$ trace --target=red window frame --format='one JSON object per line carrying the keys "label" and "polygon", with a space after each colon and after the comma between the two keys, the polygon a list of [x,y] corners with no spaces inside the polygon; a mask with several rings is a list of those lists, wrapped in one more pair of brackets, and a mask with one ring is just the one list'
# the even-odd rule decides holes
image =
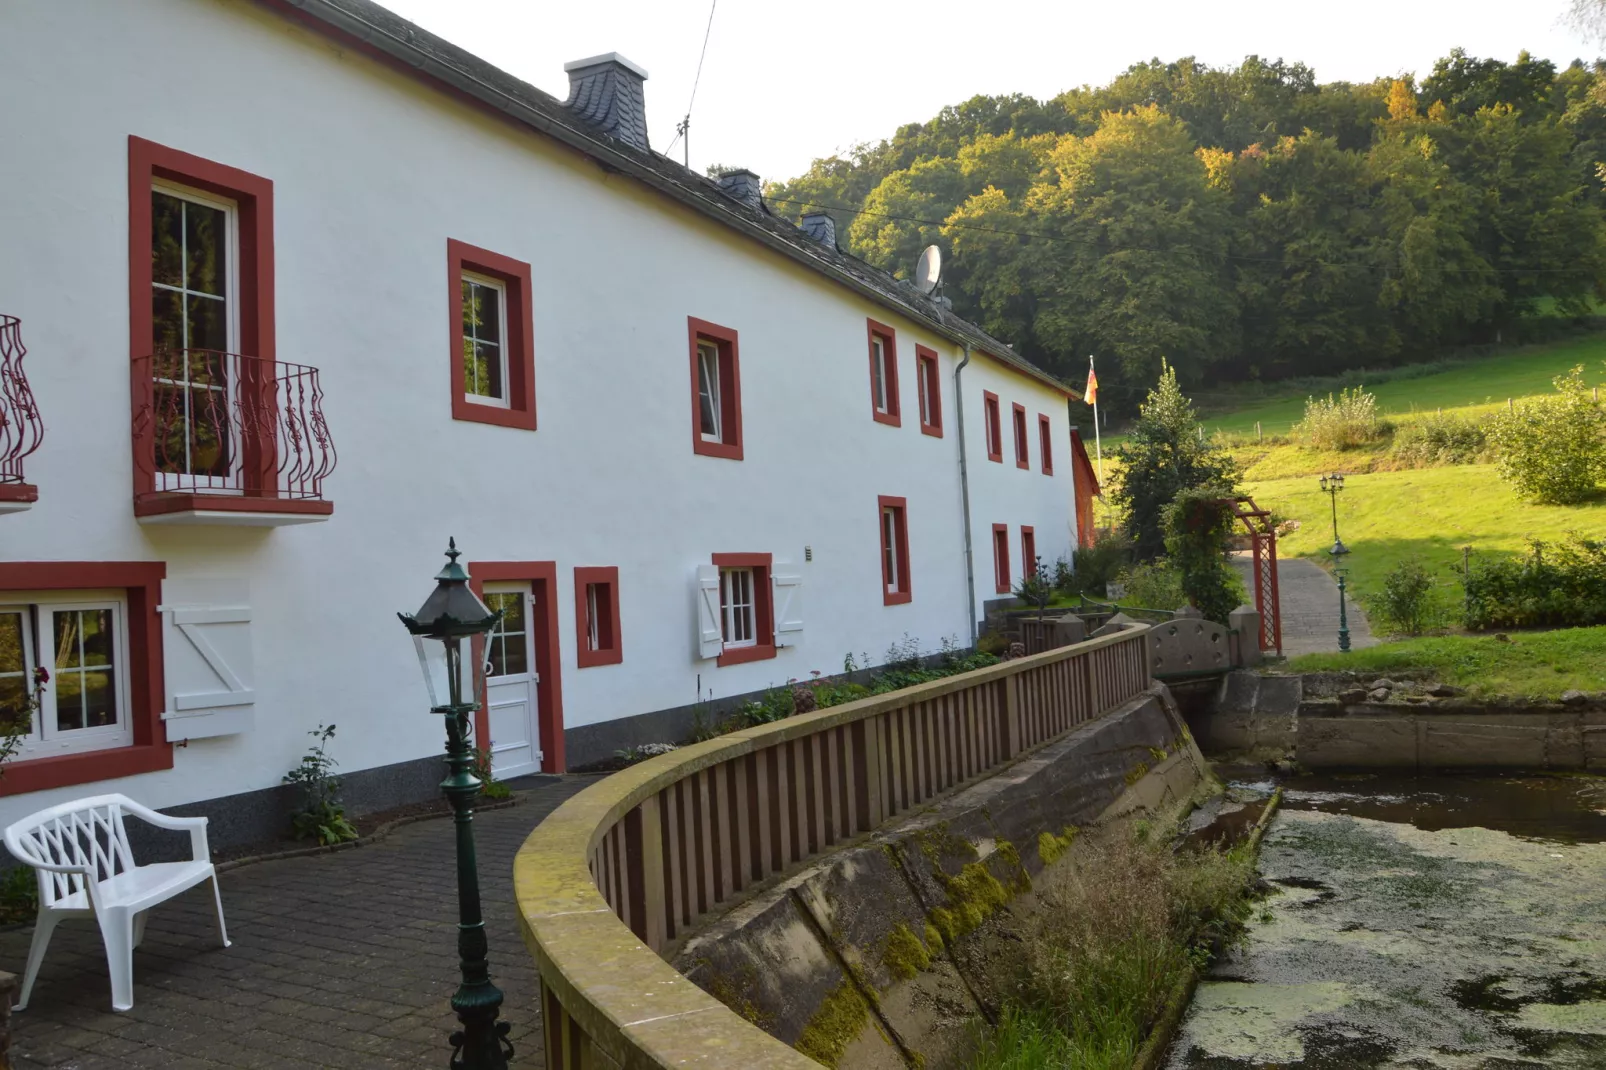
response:
{"label": "red window frame", "polygon": [[753,587],[755,645],[722,651],[715,663],[721,667],[777,657],[777,650],[774,640],[773,590],[771,585],[772,553],[714,553],[711,562],[717,569],[730,568],[751,568],[754,574]]}
{"label": "red window frame", "polygon": [[917,344],[915,348],[917,365],[917,386],[924,387],[919,416],[921,433],[939,438],[943,437],[942,409],[938,355],[934,350]]}
{"label": "red window frame", "polygon": [[[127,603],[129,717],[133,744],[100,750],[8,762],[0,782],[0,796],[10,796],[173,768],[173,745],[167,742],[161,716],[165,702],[163,647],[159,614],[160,590],[166,567],[164,562],[0,562],[0,590],[33,591],[116,589],[124,592]],[[147,284],[145,307],[150,307]]]}
{"label": "red window frame", "polygon": [[1023,525],[1021,529],[1021,538],[1023,579],[1035,575],[1037,570],[1037,558],[1034,527]]}
{"label": "red window frame", "polygon": [[[542,753],[542,772],[561,773],[566,771],[557,596],[557,565],[552,561],[525,562],[472,562],[468,565],[471,589],[477,597],[484,598],[484,584],[498,582],[529,583],[537,610],[531,614],[537,675],[538,737]],[[476,740],[490,740],[489,714],[483,701],[475,716]],[[483,636],[473,640],[475,663],[480,665],[484,659]]]}
{"label": "red window frame", "polygon": [[[909,604],[912,600],[911,569],[909,560],[906,497],[878,496],[877,527],[881,565],[883,605]],[[894,528],[893,534],[897,576],[891,575],[887,566],[887,538],[884,520],[887,509],[893,510]]]}
{"label": "red window frame", "polygon": [[158,178],[217,195],[235,203],[238,232],[238,352],[268,361],[276,360],[273,185],[270,180],[131,135],[128,140],[131,414],[135,435],[131,461],[135,516],[147,516],[194,510],[331,515],[332,501],[277,498],[276,460],[272,452],[243,443],[247,494],[189,491],[157,492],[155,473],[143,460],[154,447],[148,421],[142,421],[141,409],[151,397],[150,369],[143,363],[154,351],[152,307],[152,185]]}
{"label": "red window frame", "polygon": [[[574,572],[577,666],[581,668],[622,663],[619,599],[618,568],[613,566],[603,567],[577,567]],[[589,645],[589,588],[593,585],[601,587],[598,599],[599,619],[597,623],[599,647],[592,649]]]}
{"label": "red window frame", "polygon": [[989,391],[984,391],[984,432],[986,440],[987,457],[989,461],[1002,463],[1001,413],[998,395]]}
{"label": "red window frame", "polygon": [[1052,425],[1050,417],[1045,414],[1039,414],[1038,418],[1042,474],[1053,476]]}
{"label": "red window frame", "polygon": [[1012,427],[1014,440],[1016,467],[1022,469],[1029,469],[1029,443],[1027,435],[1027,428],[1026,411],[1024,405],[1017,403],[1012,403]]}
{"label": "red window frame", "polygon": [[[901,410],[895,330],[891,326],[867,318],[867,345],[870,375],[870,391],[873,418],[876,422],[895,427],[901,426]],[[876,361],[875,342],[877,338],[881,339],[886,359],[886,397],[888,409],[885,413],[876,407],[875,388]]]}
{"label": "red window frame", "polygon": [[[694,454],[736,460],[743,460],[743,440],[738,331],[694,317],[688,317],[691,402],[691,431]],[[720,421],[721,441],[712,442],[703,439],[701,432],[698,346],[700,341],[712,342],[718,348],[720,375]]]}
{"label": "red window frame", "polygon": [[1007,524],[995,524],[991,527],[993,531],[995,578],[995,593],[1008,594],[1012,592],[1010,561],[1010,551]]}
{"label": "red window frame", "polygon": [[[527,263],[450,238],[447,245],[451,357],[452,418],[456,419],[534,431],[537,427],[533,338],[532,269]],[[507,338],[503,340],[508,360],[508,408],[467,401],[462,349],[462,276],[465,271],[488,276],[504,283],[506,294]]]}

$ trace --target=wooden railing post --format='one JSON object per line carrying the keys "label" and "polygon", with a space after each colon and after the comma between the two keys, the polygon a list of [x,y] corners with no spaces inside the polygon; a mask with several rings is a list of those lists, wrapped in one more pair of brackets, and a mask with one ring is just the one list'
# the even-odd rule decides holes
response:
{"label": "wooden railing post", "polygon": [[658,795],[652,795],[642,801],[636,810],[639,817],[639,853],[632,850],[629,864],[633,883],[640,877],[638,900],[644,912],[644,927],[637,933],[655,953],[664,947],[667,907],[666,901],[661,814]]}
{"label": "wooden railing post", "polygon": [[1021,707],[1018,682],[1019,676],[1009,676],[1004,679],[1004,758],[1012,758],[1023,749],[1022,740]]}

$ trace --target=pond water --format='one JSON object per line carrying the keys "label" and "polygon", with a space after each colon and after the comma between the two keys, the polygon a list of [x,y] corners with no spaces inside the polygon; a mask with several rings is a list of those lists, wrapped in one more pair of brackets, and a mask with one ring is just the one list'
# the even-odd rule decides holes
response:
{"label": "pond water", "polygon": [[[1267,887],[1243,942],[1220,959],[1199,987],[1168,1057],[1172,1070],[1362,1070],[1391,1067],[1507,1070],[1520,1067],[1606,1068],[1606,777],[1534,776],[1406,778],[1359,775],[1293,778],[1283,782],[1284,802],[1264,837],[1259,871]],[[1231,797],[1247,800],[1276,787],[1255,771],[1221,769]]]}

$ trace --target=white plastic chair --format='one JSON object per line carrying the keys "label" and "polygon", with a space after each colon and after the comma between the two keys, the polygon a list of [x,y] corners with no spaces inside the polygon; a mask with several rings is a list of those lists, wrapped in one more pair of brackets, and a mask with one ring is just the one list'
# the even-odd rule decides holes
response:
{"label": "white plastic chair", "polygon": [[[94,917],[100,926],[111,979],[113,1010],[126,1011],[132,1008],[132,952],[141,942],[149,909],[209,879],[212,883],[221,945],[229,946],[214,867],[207,847],[206,817],[178,818],[155,812],[118,793],[62,803],[12,823],[4,832],[5,845],[12,855],[37,870],[39,909],[17,1010],[24,1010],[55,926],[66,917]],[[125,813],[164,829],[190,831],[192,861],[135,865],[124,828]]]}

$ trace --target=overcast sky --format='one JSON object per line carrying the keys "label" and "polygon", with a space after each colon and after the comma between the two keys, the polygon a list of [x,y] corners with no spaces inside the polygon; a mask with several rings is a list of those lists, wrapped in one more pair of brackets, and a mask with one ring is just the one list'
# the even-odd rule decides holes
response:
{"label": "overcast sky", "polygon": [[[1559,22],[1567,0],[1511,4],[1510,0],[1349,0],[1316,4],[1293,0],[1151,0],[1148,4],[1038,0],[896,3],[881,0],[817,0],[805,5],[776,4],[773,0],[718,0],[692,117],[689,164],[699,171],[712,163],[750,167],[766,179],[791,177],[814,158],[888,135],[901,123],[927,120],[943,106],[982,93],[1024,92],[1043,98],[1081,84],[1103,84],[1132,63],[1193,55],[1212,65],[1233,65],[1249,54],[1305,62],[1322,81],[1355,81],[1404,72],[1427,73],[1436,59],[1458,45],[1473,54],[1512,60],[1521,48],[1562,65],[1595,50]],[[615,50],[648,70],[648,118],[653,147],[667,149],[690,97],[710,8],[708,0],[593,0],[583,3],[536,0],[381,0],[394,11],[560,98],[568,94],[564,62]]]}

